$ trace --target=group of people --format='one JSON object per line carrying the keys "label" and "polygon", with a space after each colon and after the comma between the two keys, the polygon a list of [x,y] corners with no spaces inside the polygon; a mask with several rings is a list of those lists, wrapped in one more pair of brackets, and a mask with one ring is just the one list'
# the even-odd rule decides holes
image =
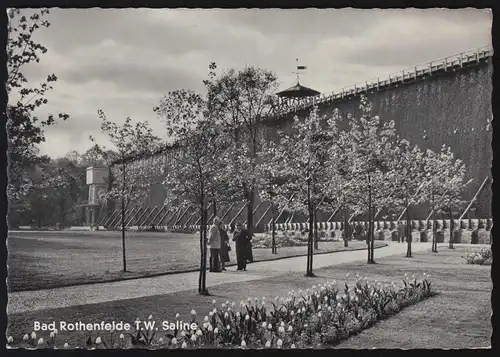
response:
{"label": "group of people", "polygon": [[[207,242],[210,247],[209,272],[221,272],[226,270],[225,266],[230,260],[229,253],[231,250],[230,240],[228,232],[224,228],[221,221],[218,217],[214,217],[213,224],[210,228]],[[244,229],[242,224],[239,222],[235,224],[231,224],[229,233],[233,236],[231,240],[235,242],[237,265],[237,270],[242,271],[240,270],[246,271],[247,262],[253,262],[253,257],[251,241],[251,237],[247,230]]]}

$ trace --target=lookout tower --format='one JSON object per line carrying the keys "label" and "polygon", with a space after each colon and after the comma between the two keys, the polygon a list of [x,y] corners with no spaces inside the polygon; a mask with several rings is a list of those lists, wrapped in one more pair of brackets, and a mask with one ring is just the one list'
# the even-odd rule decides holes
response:
{"label": "lookout tower", "polygon": [[107,168],[93,167],[88,167],[86,171],[86,183],[89,187],[89,192],[88,203],[85,205],[86,209],[86,221],[92,230],[96,227],[96,216],[98,216],[101,205],[98,199],[98,194],[99,190],[106,189],[107,186],[108,170]]}
{"label": "lookout tower", "polygon": [[296,75],[297,81],[295,85],[289,88],[284,90],[277,93],[279,103],[279,107],[285,109],[283,108],[292,107],[298,105],[303,99],[316,96],[320,94],[320,92],[302,85],[300,83],[299,75],[299,71],[307,69],[307,67],[305,66],[298,65],[298,58],[297,61],[296,72],[294,72]]}

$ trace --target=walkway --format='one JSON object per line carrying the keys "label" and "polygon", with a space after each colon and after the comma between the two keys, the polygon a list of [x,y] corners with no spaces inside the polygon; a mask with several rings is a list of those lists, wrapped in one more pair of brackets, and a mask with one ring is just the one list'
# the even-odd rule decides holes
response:
{"label": "walkway", "polygon": [[[66,287],[35,291],[12,292],[8,296],[7,313],[11,314],[24,312],[100,303],[172,293],[196,289],[198,284],[198,272],[178,274],[106,283]],[[290,272],[302,272],[306,264],[306,256],[271,261],[257,262],[249,265],[247,272],[237,272],[233,266],[226,272],[218,274],[207,274],[207,287],[229,283],[253,281],[286,274]],[[315,256],[313,261],[315,269],[346,263],[365,260],[367,254],[366,250],[329,253]],[[375,259],[393,255],[406,253],[406,244],[389,243],[389,246],[375,249]],[[431,247],[430,243],[414,243],[412,247],[413,252],[429,250]]]}

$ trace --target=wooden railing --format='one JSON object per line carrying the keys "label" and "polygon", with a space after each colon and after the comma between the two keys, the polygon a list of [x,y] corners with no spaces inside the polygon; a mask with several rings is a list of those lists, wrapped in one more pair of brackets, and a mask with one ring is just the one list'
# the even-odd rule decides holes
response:
{"label": "wooden railing", "polygon": [[493,54],[493,47],[489,45],[477,49],[471,50],[454,55],[442,58],[388,75],[385,79],[378,78],[349,86],[333,92],[303,99],[286,108],[276,109],[272,115],[274,117],[279,117],[294,112],[318,105],[352,96],[366,93],[373,90],[379,90],[402,83],[405,83],[426,77],[442,71],[455,70],[475,63],[479,63],[484,59],[491,57]]}

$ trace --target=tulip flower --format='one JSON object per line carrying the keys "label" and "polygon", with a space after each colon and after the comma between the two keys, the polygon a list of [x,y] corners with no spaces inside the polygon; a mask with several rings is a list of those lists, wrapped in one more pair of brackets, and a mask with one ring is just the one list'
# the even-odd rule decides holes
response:
{"label": "tulip flower", "polygon": [[101,337],[97,337],[95,341],[96,344],[101,344],[102,342]]}
{"label": "tulip flower", "polygon": [[241,347],[246,347],[246,344],[245,340],[242,340],[241,343]]}
{"label": "tulip flower", "polygon": [[180,314],[178,313],[176,313],[175,317],[177,320],[180,316]]}
{"label": "tulip flower", "polygon": [[217,327],[216,327],[213,332],[215,333],[213,334],[218,334],[219,331]]}
{"label": "tulip flower", "polygon": [[213,306],[214,305],[216,304],[216,300],[214,298],[212,301]]}
{"label": "tulip flower", "polygon": [[270,348],[271,346],[271,342],[269,340],[265,343],[265,347],[267,348]]}
{"label": "tulip flower", "polygon": [[178,342],[176,338],[174,336],[171,341],[172,345],[177,345]]}
{"label": "tulip flower", "polygon": [[42,345],[44,342],[43,338],[40,338],[37,343],[38,345]]}
{"label": "tulip flower", "polygon": [[180,337],[185,337],[186,335],[186,331],[182,330],[180,334],[182,336]]}
{"label": "tulip flower", "polygon": [[293,349],[297,348],[296,347],[294,343],[291,344],[293,345],[289,346]]}
{"label": "tulip flower", "polygon": [[55,336],[55,334],[52,330],[49,335],[51,337],[49,338],[54,338]]}
{"label": "tulip flower", "polygon": [[205,322],[208,322],[209,321],[209,317],[207,316],[205,316],[204,319]]}
{"label": "tulip flower", "polygon": [[33,331],[31,334],[31,339],[35,340],[37,337],[36,333]]}
{"label": "tulip flower", "polygon": [[123,340],[124,339],[124,335],[122,332],[119,336],[119,339]]}
{"label": "tulip flower", "polygon": [[10,335],[7,339],[7,343],[10,344],[14,343],[13,342],[13,337],[11,336]]}
{"label": "tulip flower", "polygon": [[185,342],[183,342],[181,346],[182,349],[183,347],[183,349],[187,348],[187,343]]}
{"label": "tulip flower", "polygon": [[197,338],[196,334],[191,335],[191,338],[190,338],[192,342],[196,342]]}
{"label": "tulip flower", "polygon": [[277,347],[280,348],[282,347],[283,343],[284,342],[280,339],[278,339],[277,343]]}
{"label": "tulip flower", "polygon": [[196,315],[196,312],[193,308],[191,311],[191,315]]}
{"label": "tulip flower", "polygon": [[162,344],[164,343],[164,340],[161,336],[158,341],[161,345]]}
{"label": "tulip flower", "polygon": [[69,348],[69,344],[66,342],[63,347],[64,348]]}

